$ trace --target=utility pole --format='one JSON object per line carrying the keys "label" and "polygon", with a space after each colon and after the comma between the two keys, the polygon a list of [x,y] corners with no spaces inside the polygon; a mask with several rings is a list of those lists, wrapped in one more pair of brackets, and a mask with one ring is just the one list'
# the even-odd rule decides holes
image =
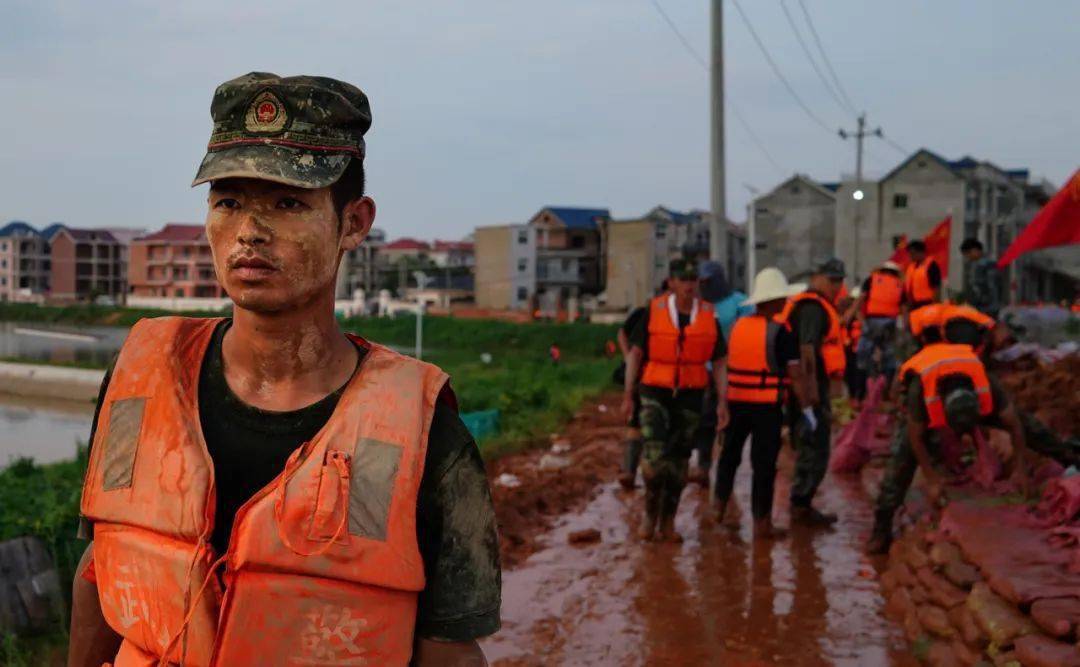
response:
{"label": "utility pole", "polygon": [[860,232],[862,220],[862,201],[865,196],[862,179],[863,147],[863,141],[866,136],[873,136],[882,137],[882,131],[880,127],[870,131],[865,130],[866,116],[865,112],[857,117],[857,130],[853,133],[840,129],[839,136],[844,139],[854,138],[856,142],[856,189],[853,195],[855,202],[855,210],[853,235],[852,275],[856,285],[860,277],[859,266],[859,254]]}
{"label": "utility pole", "polygon": [[711,201],[712,220],[710,226],[710,258],[724,266],[725,273],[729,275],[725,186],[724,117],[723,44],[722,33],[723,11],[722,0],[712,0],[711,5]]}

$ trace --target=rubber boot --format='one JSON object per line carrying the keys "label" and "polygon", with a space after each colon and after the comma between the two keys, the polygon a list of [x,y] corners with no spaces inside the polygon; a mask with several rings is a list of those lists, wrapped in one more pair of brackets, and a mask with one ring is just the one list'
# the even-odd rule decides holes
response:
{"label": "rubber boot", "polygon": [[827,528],[835,524],[838,519],[837,515],[830,513],[824,513],[811,506],[792,506],[790,512],[792,523],[817,528]]}
{"label": "rubber boot", "polygon": [[888,552],[892,542],[893,536],[893,511],[879,511],[875,512],[875,519],[871,535],[866,545],[866,552],[871,555],[880,555]]}
{"label": "rubber boot", "polygon": [[638,537],[644,541],[652,541],[655,534],[659,511],[658,493],[655,487],[650,486],[647,481],[645,491],[645,505],[638,531]]}
{"label": "rubber boot", "polygon": [[682,490],[682,483],[677,484],[670,479],[660,498],[659,513],[659,539],[666,542],[681,543],[684,539],[675,529],[674,522]]}
{"label": "rubber boot", "polygon": [[774,526],[771,517],[763,517],[761,518],[755,518],[753,522],[753,536],[755,540],[763,541],[776,540],[782,539],[787,536],[787,531],[778,527]]}
{"label": "rubber boot", "polygon": [[683,542],[683,537],[676,530],[674,524],[675,518],[674,514],[664,514],[660,516],[659,525],[659,540],[664,542],[677,543]]}

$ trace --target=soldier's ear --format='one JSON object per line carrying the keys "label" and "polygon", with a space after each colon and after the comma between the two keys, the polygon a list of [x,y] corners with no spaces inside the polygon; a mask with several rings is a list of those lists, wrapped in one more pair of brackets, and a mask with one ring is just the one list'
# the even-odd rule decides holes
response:
{"label": "soldier's ear", "polygon": [[373,225],[376,213],[375,202],[370,197],[364,196],[353,200],[346,204],[342,210],[340,223],[341,227],[341,248],[346,251],[358,248],[370,232]]}

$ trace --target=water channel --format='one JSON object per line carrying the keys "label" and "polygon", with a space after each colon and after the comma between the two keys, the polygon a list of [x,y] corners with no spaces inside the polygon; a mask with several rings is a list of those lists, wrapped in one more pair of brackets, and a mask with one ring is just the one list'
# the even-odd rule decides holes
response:
{"label": "water channel", "polygon": [[[89,403],[49,400],[19,396],[14,387],[0,387],[0,468],[19,457],[30,457],[43,464],[74,456],[78,443],[88,440],[94,405]],[[0,322],[0,359],[53,364],[74,364],[105,367],[119,349],[129,330],[125,327],[93,326],[62,326],[40,323]]]}

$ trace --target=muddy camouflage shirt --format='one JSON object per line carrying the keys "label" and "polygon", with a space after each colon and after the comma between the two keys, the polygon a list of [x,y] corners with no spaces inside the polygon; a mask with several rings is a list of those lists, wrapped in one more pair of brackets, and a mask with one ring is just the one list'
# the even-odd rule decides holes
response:
{"label": "muddy camouflage shirt", "polygon": [[[417,539],[425,567],[426,587],[418,596],[416,636],[445,641],[466,641],[493,634],[500,626],[501,575],[494,513],[482,460],[476,444],[454,409],[439,402],[433,416],[417,509]],[[218,482],[215,530],[210,541],[219,554],[225,552],[236,512],[253,494],[271,482],[284,467],[289,454],[320,431],[336,407],[344,387],[316,403],[296,411],[270,412],[244,404],[226,385],[220,344],[231,321],[226,320],[217,328],[205,356],[199,379],[200,421]],[[112,368],[104,378],[97,405],[102,404]]]}

